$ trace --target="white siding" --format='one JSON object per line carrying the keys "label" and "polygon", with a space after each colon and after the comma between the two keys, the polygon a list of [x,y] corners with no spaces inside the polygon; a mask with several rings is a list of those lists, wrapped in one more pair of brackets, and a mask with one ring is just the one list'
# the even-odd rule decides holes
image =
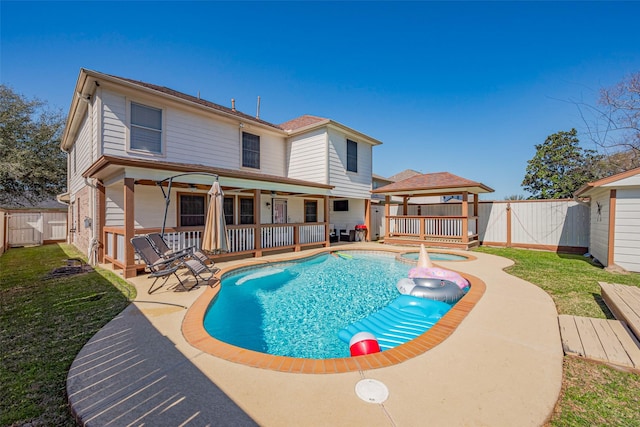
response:
{"label": "white siding", "polygon": [[84,179],[81,175],[92,163],[92,121],[89,117],[89,110],[88,110],[80,126],[77,138],[69,154],[70,160],[69,166],[70,168],[70,176],[69,189],[71,194],[75,193],[84,186]]}
{"label": "white siding", "polygon": [[240,162],[239,139],[240,132],[237,124],[216,121],[202,116],[168,107],[165,111],[166,117],[166,139],[167,161],[183,163],[197,163],[217,167],[223,167],[235,169],[239,168]]}
{"label": "white siding", "polygon": [[[165,200],[160,188],[151,186],[136,185],[134,188],[134,215],[135,219],[134,224],[135,228],[160,228],[163,222],[165,206]],[[121,185],[115,184],[106,188],[106,226],[122,227],[124,224],[124,191]],[[174,188],[171,192],[170,203],[167,212],[167,216],[166,227],[176,227],[178,197],[177,192]]]}
{"label": "white siding", "polygon": [[102,107],[101,96],[97,96],[93,98],[93,103],[91,108],[92,114],[91,113],[92,121],[92,141],[93,161],[101,157],[102,151],[102,146],[101,142],[102,138],[101,133],[101,117]]}
{"label": "white siding", "polygon": [[320,183],[327,183],[327,131],[325,127],[306,134],[297,136],[288,140],[288,167],[287,176],[291,178],[305,180]]}
{"label": "white siding", "polygon": [[[273,132],[247,124],[241,129],[238,122],[223,119],[207,113],[198,113],[167,104],[162,105],[142,99],[128,98],[113,91],[102,90],[101,106],[103,134],[103,150],[105,155],[110,155],[141,158],[157,158],[169,162],[195,164],[232,169],[241,169],[241,132],[245,131],[260,136],[260,169],[254,171],[266,174],[285,177],[285,158],[286,144],[284,135],[280,136]],[[164,117],[163,123],[164,153],[160,156],[132,151],[127,152],[127,103],[133,101],[162,109]]]}
{"label": "white siding", "polygon": [[355,225],[364,223],[365,210],[365,201],[361,199],[348,199],[348,211],[333,211],[333,204],[330,199],[330,205],[329,222],[334,225],[335,228],[340,229],[342,228],[354,230]]}
{"label": "white siding", "polygon": [[100,104],[101,106],[101,115],[103,138],[103,148],[102,150],[105,155],[122,156],[126,156],[126,130],[125,126],[126,120],[126,97],[110,91],[103,90]]}
{"label": "white siding", "polygon": [[[162,226],[163,222],[165,207],[165,200],[160,188],[151,186],[135,185],[135,196],[135,228],[158,228]],[[170,199],[170,204],[167,210],[167,214],[166,227],[177,227],[177,221],[178,202],[179,198],[176,189],[172,189]],[[179,191],[184,193],[184,188]],[[201,193],[206,195],[206,192]]]}
{"label": "white siding", "polygon": [[347,172],[346,168],[347,162],[347,150],[346,146],[347,136],[331,128],[328,133],[329,137],[329,184],[334,186],[332,194],[339,197],[370,198],[370,194],[372,182],[372,146],[366,143],[360,141],[356,138],[348,138],[358,143],[357,147],[358,151],[358,173]]}
{"label": "white siding", "polygon": [[124,227],[124,200],[123,187],[121,186],[110,186],[105,189],[106,206],[105,221],[105,226],[110,227]]}
{"label": "white siding", "polygon": [[640,272],[640,189],[618,189],[616,193],[615,241],[614,258],[615,264],[629,271]]}
{"label": "white siding", "polygon": [[589,250],[592,256],[598,260],[604,265],[607,266],[608,254],[609,224],[609,189],[604,189],[595,193],[591,196],[590,209],[591,216],[590,229],[590,241]]}

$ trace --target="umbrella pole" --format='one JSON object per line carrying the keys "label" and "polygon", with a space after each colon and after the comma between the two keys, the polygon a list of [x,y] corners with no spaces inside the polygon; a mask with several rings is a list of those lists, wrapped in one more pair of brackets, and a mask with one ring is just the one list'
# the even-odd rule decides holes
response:
{"label": "umbrella pole", "polygon": [[[164,237],[164,233],[165,229],[168,210],[170,203],[170,197],[173,178],[188,175],[197,175],[214,176],[217,182],[219,179],[219,175],[205,172],[191,172],[175,175],[160,181],[157,181],[156,184],[160,186],[162,192],[165,199],[165,207],[162,226],[161,231],[161,236]],[[162,183],[168,179],[168,188],[166,193],[162,184]]]}
{"label": "umbrella pole", "polygon": [[164,237],[165,228],[168,209],[170,203],[170,199],[171,189],[173,177],[170,177],[169,180],[168,186],[168,190],[166,193],[163,187],[161,181],[159,184],[161,188],[163,195],[165,199],[165,207],[163,219],[163,222],[161,230],[161,236]]}

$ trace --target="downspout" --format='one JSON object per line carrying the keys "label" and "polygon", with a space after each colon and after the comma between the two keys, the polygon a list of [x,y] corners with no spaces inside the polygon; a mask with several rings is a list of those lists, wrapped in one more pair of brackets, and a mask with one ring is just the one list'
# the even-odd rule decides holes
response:
{"label": "downspout", "polygon": [[97,254],[99,243],[99,241],[96,235],[96,226],[97,228],[96,219],[96,202],[97,178],[85,178],[84,180],[86,185],[91,188],[91,219],[90,217],[91,225],[91,236],[88,247],[87,252],[87,256],[89,264],[95,266],[97,263]]}

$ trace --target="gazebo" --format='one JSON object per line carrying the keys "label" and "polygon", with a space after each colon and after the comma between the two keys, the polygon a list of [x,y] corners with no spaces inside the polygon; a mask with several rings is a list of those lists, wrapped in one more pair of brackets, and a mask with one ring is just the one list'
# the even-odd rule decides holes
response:
{"label": "gazebo", "polygon": [[[495,191],[486,185],[445,172],[417,175],[373,190],[372,194],[383,195],[385,199],[385,229],[384,242],[391,244],[409,244],[468,249],[479,245],[478,232],[478,195]],[[398,206],[396,215],[392,215],[391,208],[394,204]]]}

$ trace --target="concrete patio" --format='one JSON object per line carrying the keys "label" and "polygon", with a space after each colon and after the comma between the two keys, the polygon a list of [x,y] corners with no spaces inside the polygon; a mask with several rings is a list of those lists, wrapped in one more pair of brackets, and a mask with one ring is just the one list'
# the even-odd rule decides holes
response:
{"label": "concrete patio", "polygon": [[[324,426],[328,425],[409,426],[538,426],[544,424],[552,412],[561,388],[563,355],[555,306],[549,295],[534,285],[505,273],[503,269],[511,264],[511,260],[474,252],[475,260],[461,262],[437,261],[438,265],[478,277],[486,283],[486,291],[475,307],[448,338],[431,350],[396,365],[376,369],[330,374],[307,374],[283,372],[251,367],[215,357],[188,344],[181,331],[187,309],[209,288],[203,287],[187,292],[174,292],[166,286],[152,295],[146,294],[150,281],[143,275],[129,281],[139,290],[136,301],[92,338],[78,355],[70,370],[67,385],[69,401],[79,420],[86,425],[152,425],[156,426],[203,425]],[[389,392],[388,399],[381,403],[366,402],[356,395],[355,386],[362,379],[376,380],[385,384]],[[341,246],[341,250],[395,249],[378,243],[358,243]],[[284,257],[278,256],[216,264],[223,268]]]}

